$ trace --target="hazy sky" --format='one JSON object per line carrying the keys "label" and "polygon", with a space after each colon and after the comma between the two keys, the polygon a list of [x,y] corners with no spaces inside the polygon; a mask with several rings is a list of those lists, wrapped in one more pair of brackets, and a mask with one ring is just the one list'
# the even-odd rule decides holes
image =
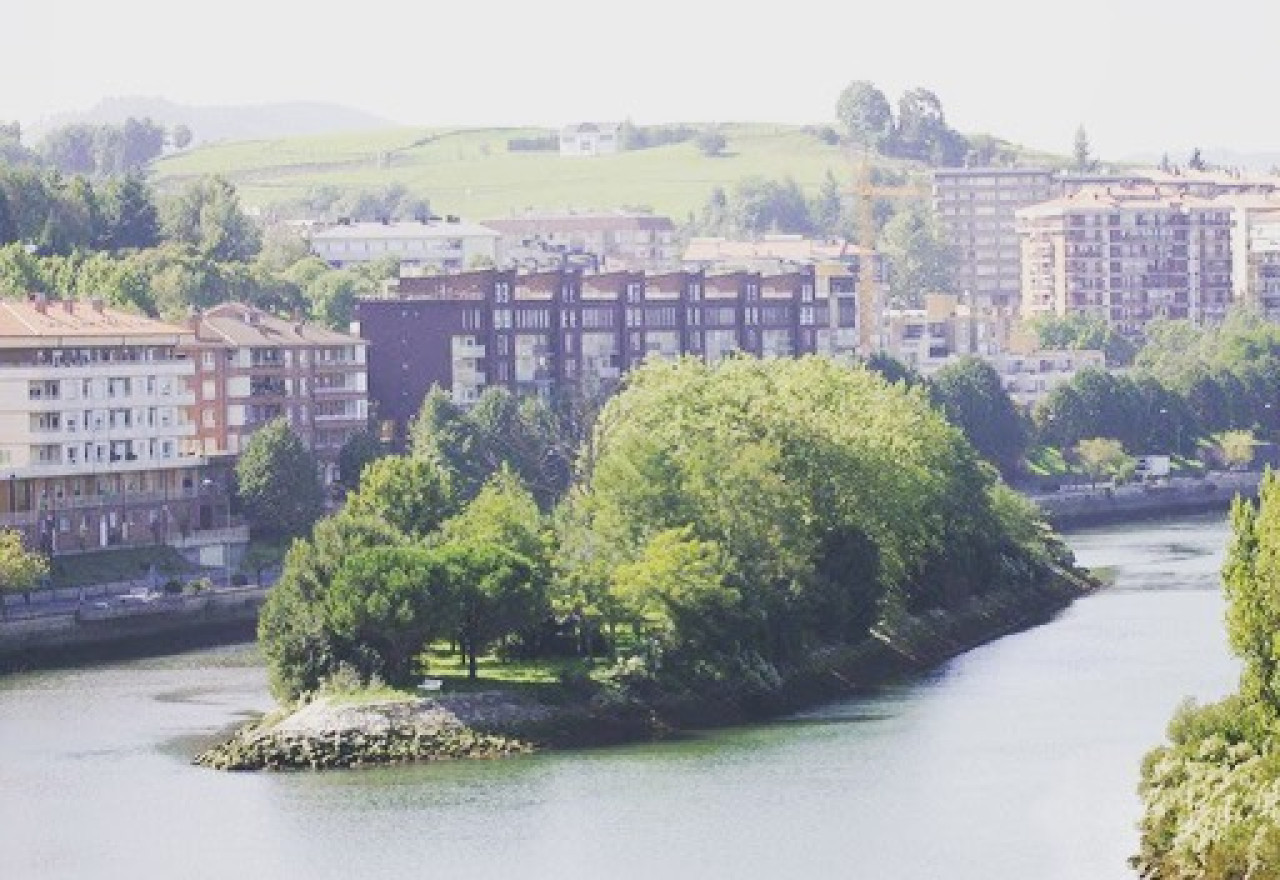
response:
{"label": "hazy sky", "polygon": [[287,0],[225,0],[204,4],[149,0],[28,0],[5,10],[0,53],[0,117],[30,122],[51,113],[86,108],[105,95],[160,95],[183,103],[218,104],[302,99],[335,101],[409,124],[560,124],[572,120],[828,122],[837,96],[850,79],[872,79],[895,101],[904,89],[919,85],[937,92],[953,126],[967,132],[988,131],[1031,146],[1069,152],[1076,125],[1085,124],[1097,154],[1117,157],[1139,151],[1181,153],[1193,146],[1280,150],[1280,116],[1275,111],[1280,74],[1275,3],[1234,0],[1080,0],[1052,4],[1027,0],[970,0],[964,2],[695,0],[445,0],[334,2]]}

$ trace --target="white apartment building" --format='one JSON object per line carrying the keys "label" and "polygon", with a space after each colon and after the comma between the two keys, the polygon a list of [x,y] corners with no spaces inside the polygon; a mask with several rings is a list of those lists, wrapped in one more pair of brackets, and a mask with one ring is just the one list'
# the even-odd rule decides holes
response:
{"label": "white apartment building", "polygon": [[310,245],[313,253],[334,267],[370,262],[394,256],[405,266],[445,271],[461,270],[485,265],[496,266],[501,262],[501,233],[489,227],[448,216],[442,220],[395,222],[354,222],[342,223],[310,234]]}
{"label": "white apartment building", "polygon": [[54,554],[124,544],[157,543],[215,525],[218,515],[226,516],[225,496],[215,497],[202,477],[205,461],[199,452],[191,419],[193,363],[178,351],[185,338],[183,328],[103,307],[102,302],[49,302],[37,297],[27,302],[0,302],[0,481],[6,483],[0,501],[0,526],[22,529],[30,545]]}

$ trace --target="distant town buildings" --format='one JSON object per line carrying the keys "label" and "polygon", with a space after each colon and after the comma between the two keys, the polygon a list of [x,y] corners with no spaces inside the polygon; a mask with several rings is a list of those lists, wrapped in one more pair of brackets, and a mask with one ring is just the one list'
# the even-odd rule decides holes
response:
{"label": "distant town buildings", "polygon": [[501,263],[500,232],[489,227],[448,216],[419,221],[373,222],[342,222],[309,235],[312,252],[331,266],[340,267],[394,257],[403,265],[429,267],[439,271],[459,270],[484,265],[495,266]]}
{"label": "distant town buildings", "polygon": [[605,155],[619,152],[622,147],[620,140],[621,123],[613,122],[582,122],[568,125],[561,129],[559,136],[559,148],[561,156],[573,157]]}
{"label": "distant town buildings", "polygon": [[1200,323],[1218,321],[1234,303],[1254,303],[1265,309],[1280,307],[1268,290],[1274,257],[1268,229],[1280,207],[1280,178],[1230,172],[1144,169],[1110,173],[1058,172],[1042,168],[972,168],[935,171],[934,206],[958,260],[957,289],[975,298],[1028,316],[1085,312],[1103,317],[1121,331],[1135,336],[1155,317],[1185,318]]}
{"label": "distant town buildings", "polygon": [[569,212],[551,213],[529,212],[486,221],[484,225],[501,233],[502,266],[528,270],[579,268],[589,270],[663,270],[678,267],[680,248],[676,227],[670,217],[646,213],[618,211],[614,212]]}

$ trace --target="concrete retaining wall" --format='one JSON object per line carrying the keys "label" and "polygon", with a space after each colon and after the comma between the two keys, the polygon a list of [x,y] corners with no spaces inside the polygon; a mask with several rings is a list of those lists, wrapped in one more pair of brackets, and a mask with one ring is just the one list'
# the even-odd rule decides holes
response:
{"label": "concrete retaining wall", "polygon": [[1068,528],[1137,519],[1193,513],[1227,508],[1236,496],[1256,497],[1262,474],[1256,472],[1221,472],[1199,479],[1186,478],[1173,480],[1161,485],[1137,485],[1089,490],[1029,495],[1055,527]]}

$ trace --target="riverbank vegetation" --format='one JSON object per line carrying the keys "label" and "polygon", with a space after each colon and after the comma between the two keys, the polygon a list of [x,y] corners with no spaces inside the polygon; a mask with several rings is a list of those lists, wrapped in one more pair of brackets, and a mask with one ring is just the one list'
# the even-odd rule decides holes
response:
{"label": "riverbank vegetation", "polygon": [[1071,577],[1069,556],[1028,504],[1006,487],[920,389],[889,383],[870,371],[812,357],[793,360],[731,359],[712,368],[692,359],[648,365],[629,375],[623,390],[608,401],[574,459],[574,479],[543,506],[522,480],[521,444],[494,451],[488,472],[460,473],[477,463],[457,446],[474,440],[438,397],[425,403],[410,452],[371,463],[342,513],[319,522],[309,539],[296,541],[261,616],[260,635],[276,695],[286,703],[321,690],[336,674],[407,687],[431,669],[431,650],[453,650],[477,676],[486,655],[534,662],[576,660],[560,680],[586,700],[645,701],[768,694],[817,654],[909,632],[912,617],[957,612],[988,596],[1032,595],[1048,581]]}
{"label": "riverbank vegetation", "polygon": [[1232,510],[1232,537],[1223,571],[1223,582],[1228,601],[1227,624],[1231,646],[1243,663],[1239,691],[1215,705],[1184,705],[1169,726],[1169,743],[1152,751],[1144,761],[1140,791],[1145,805],[1140,853],[1133,862],[1147,880],[1228,880],[1280,876],[1280,641],[1280,598],[1275,587],[1280,581],[1280,480],[1271,472],[1263,479],[1258,507],[1239,499]]}

